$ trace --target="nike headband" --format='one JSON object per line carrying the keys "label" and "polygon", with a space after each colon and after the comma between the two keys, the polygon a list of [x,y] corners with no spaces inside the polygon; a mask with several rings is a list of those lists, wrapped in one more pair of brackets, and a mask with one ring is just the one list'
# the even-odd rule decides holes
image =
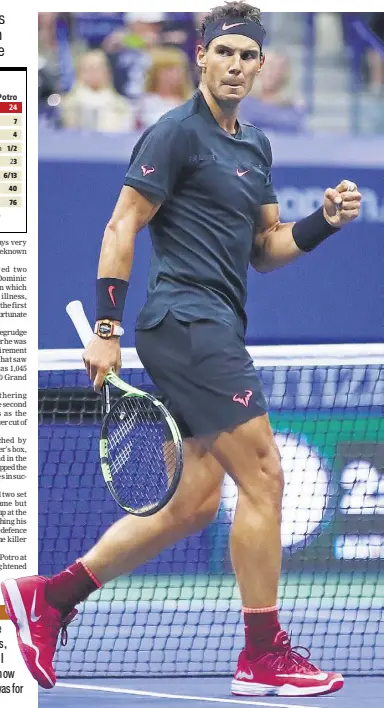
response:
{"label": "nike headband", "polygon": [[245,20],[240,17],[225,17],[227,18],[222,18],[208,24],[205,29],[203,39],[204,48],[207,48],[209,44],[213,39],[229,34],[236,34],[245,36],[257,42],[261,50],[266,34],[264,29],[261,25],[254,21]]}

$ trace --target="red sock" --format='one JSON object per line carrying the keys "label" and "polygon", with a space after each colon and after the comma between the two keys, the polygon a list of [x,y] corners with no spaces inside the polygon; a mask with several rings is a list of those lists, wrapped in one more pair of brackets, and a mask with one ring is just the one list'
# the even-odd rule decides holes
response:
{"label": "red sock", "polygon": [[278,619],[278,607],[272,607],[257,609],[252,609],[243,607],[246,643],[245,647],[248,658],[253,659],[269,651],[276,636],[281,629]]}
{"label": "red sock", "polygon": [[73,609],[75,605],[83,601],[95,590],[102,586],[99,582],[88,568],[81,561],[77,561],[60,573],[54,576],[48,581],[46,589],[46,599],[49,604],[62,612],[64,617]]}

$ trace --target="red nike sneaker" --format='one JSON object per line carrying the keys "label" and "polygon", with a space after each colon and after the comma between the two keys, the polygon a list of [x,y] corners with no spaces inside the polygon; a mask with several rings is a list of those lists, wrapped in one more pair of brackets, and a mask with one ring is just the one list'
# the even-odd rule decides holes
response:
{"label": "red nike sneaker", "polygon": [[77,610],[73,610],[65,617],[55,608],[49,605],[45,598],[46,585],[49,579],[39,576],[34,576],[17,579],[8,579],[0,584],[7,613],[16,628],[18,642],[21,653],[29,670],[41,687],[48,689],[53,688],[56,682],[56,677],[52,664],[58,637],[61,629],[61,643],[64,647],[67,642],[67,626],[77,614]]}
{"label": "red nike sneaker", "polygon": [[[340,673],[322,671],[307,660],[310,655],[309,651],[301,647],[292,648],[286,631],[280,631],[276,636],[271,651],[260,656],[255,660],[248,660],[245,650],[240,653],[238,664],[231,688],[233,695],[264,696],[303,696],[324,694],[335,692],[343,687],[344,679]],[[306,658],[295,649],[303,649],[308,652]]]}

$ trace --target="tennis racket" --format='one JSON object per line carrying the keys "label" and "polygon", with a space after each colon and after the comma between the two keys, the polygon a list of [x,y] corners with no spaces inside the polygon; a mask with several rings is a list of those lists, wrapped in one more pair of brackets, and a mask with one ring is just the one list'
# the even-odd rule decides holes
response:
{"label": "tennis racket", "polygon": [[[99,447],[102,474],[111,494],[120,507],[129,513],[138,516],[152,515],[164,507],[174,494],[180,480],[183,464],[183,443],[178,426],[164,405],[150,394],[130,386],[112,371],[106,375],[102,391],[102,410],[103,416]],[[84,346],[88,344],[94,335],[79,300],[68,303],[66,310],[72,321]],[[122,395],[111,404],[109,384],[118,389]]]}

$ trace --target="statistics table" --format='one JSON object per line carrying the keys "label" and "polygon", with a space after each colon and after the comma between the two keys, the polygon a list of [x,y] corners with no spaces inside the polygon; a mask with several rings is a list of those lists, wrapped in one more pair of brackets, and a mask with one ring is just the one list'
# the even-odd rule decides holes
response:
{"label": "statistics table", "polygon": [[27,68],[0,68],[0,233],[26,233],[26,208],[27,204],[26,179],[26,104]]}

